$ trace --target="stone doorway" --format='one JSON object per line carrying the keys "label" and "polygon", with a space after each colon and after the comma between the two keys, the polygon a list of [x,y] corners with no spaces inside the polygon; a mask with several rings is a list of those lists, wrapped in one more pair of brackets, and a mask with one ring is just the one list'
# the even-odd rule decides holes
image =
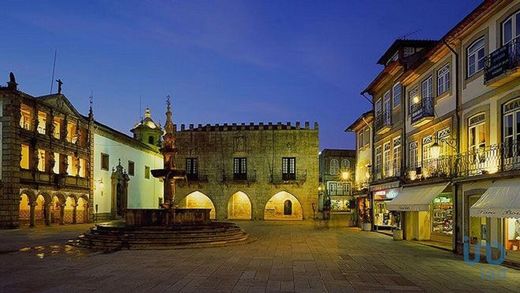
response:
{"label": "stone doorway", "polygon": [[252,207],[251,202],[248,196],[243,192],[240,191],[233,194],[230,198],[228,202],[228,219],[237,220],[248,220],[252,219]]}
{"label": "stone doorway", "polygon": [[129,176],[121,165],[121,161],[119,159],[119,163],[113,171],[111,176],[112,186],[112,197],[111,212],[112,218],[122,218],[124,217],[128,202],[128,188]]}

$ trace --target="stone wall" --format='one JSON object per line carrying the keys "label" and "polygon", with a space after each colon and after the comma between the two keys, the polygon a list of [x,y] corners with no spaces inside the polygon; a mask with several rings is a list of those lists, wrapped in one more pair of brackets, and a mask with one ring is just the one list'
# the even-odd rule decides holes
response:
{"label": "stone wall", "polygon": [[[176,162],[177,168],[186,169],[186,158],[198,158],[198,177],[178,184],[175,201],[180,207],[189,202],[191,207],[198,207],[194,203],[194,197],[208,196],[214,206],[217,219],[237,218],[242,219],[247,218],[245,210],[251,209],[250,218],[256,220],[264,219],[264,212],[269,201],[268,213],[270,219],[307,219],[313,217],[313,204],[317,207],[318,193],[318,162],[319,140],[317,123],[312,128],[308,122],[303,125],[298,124],[239,124],[210,125],[194,127],[181,125],[176,132],[177,146],[179,151]],[[284,157],[296,158],[296,178],[289,180],[282,177],[282,161]],[[247,178],[235,181],[233,171],[234,158],[247,158]],[[250,199],[250,205],[244,201],[243,193]],[[201,207],[207,207],[207,200],[201,200]],[[231,196],[241,191],[239,198]],[[287,206],[284,215],[284,204],[292,206]],[[234,201],[240,205],[233,207]],[[239,216],[235,211],[241,211]],[[192,193],[188,200],[185,198]],[[292,203],[285,203],[288,199]]]}

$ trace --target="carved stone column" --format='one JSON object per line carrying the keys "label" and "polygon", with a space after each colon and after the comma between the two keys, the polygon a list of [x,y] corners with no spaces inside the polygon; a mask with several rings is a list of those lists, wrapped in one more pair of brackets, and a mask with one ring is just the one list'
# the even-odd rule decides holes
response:
{"label": "carved stone column", "polygon": [[72,223],[75,224],[77,223],[77,203],[74,203],[73,208]]}
{"label": "carved stone column", "polygon": [[52,219],[51,221],[52,215],[51,208],[52,202],[47,203],[47,201],[44,206],[44,216],[45,224],[46,226],[50,226]]}
{"label": "carved stone column", "polygon": [[30,214],[29,223],[29,227],[34,227],[35,225],[35,208],[37,203],[36,202],[32,202],[28,205],[30,206]]}
{"label": "carved stone column", "polygon": [[64,219],[65,205],[66,205],[65,203],[61,203],[60,206],[60,218],[59,223],[60,225],[64,225]]}

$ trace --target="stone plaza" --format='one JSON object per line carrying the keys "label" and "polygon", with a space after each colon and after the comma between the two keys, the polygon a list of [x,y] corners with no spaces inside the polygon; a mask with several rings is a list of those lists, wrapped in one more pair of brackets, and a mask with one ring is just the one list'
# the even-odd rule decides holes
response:
{"label": "stone plaza", "polygon": [[462,256],[456,256],[450,252],[409,241],[393,241],[391,237],[373,232],[363,232],[356,228],[327,227],[326,222],[314,221],[290,222],[244,222],[238,223],[252,238],[248,243],[224,247],[192,249],[162,250],[123,250],[112,253],[96,253],[66,245],[67,239],[74,239],[91,226],[87,224],[53,227],[0,231],[0,264],[0,292],[78,292],[102,290],[108,292],[270,292],[422,292],[448,292],[453,291],[476,292],[518,292],[519,271],[507,267],[484,264],[469,265],[464,262]]}

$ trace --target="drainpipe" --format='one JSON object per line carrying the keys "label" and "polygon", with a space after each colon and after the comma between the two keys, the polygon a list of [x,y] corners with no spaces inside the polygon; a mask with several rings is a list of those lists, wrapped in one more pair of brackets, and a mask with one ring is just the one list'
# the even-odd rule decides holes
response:
{"label": "drainpipe", "polygon": [[[459,90],[459,69],[460,71],[459,64],[460,60],[459,55],[455,50],[455,49],[448,44],[444,38],[443,42],[447,47],[455,56],[455,62],[456,74],[452,74],[452,76],[455,76],[455,85],[456,113],[455,117],[456,141],[456,155],[454,172],[457,172],[459,162],[460,154],[460,147],[461,135],[460,123],[461,119],[460,114],[460,106],[461,102]],[[455,205],[454,213],[455,223],[454,238],[454,242],[453,253],[460,253],[459,244],[459,238],[462,239],[460,236],[463,234],[464,219],[462,218],[460,220],[460,227],[457,223],[459,206],[460,205],[459,200],[458,183],[453,184],[454,194],[454,207]],[[460,214],[463,217],[464,213],[462,206],[462,210]]]}
{"label": "drainpipe", "polygon": [[[374,145],[375,139],[375,127],[371,127],[371,139],[370,143],[371,149],[371,176],[375,175],[374,174],[375,158],[375,149]],[[370,220],[372,224],[371,227],[372,232],[374,229],[374,200],[372,192],[370,190],[370,185],[369,187],[368,194],[370,205]],[[369,98],[365,95],[366,91],[363,91],[361,94],[365,99],[369,101],[372,106],[372,111],[374,116],[373,125],[375,124],[375,113],[374,104],[373,100]]]}

